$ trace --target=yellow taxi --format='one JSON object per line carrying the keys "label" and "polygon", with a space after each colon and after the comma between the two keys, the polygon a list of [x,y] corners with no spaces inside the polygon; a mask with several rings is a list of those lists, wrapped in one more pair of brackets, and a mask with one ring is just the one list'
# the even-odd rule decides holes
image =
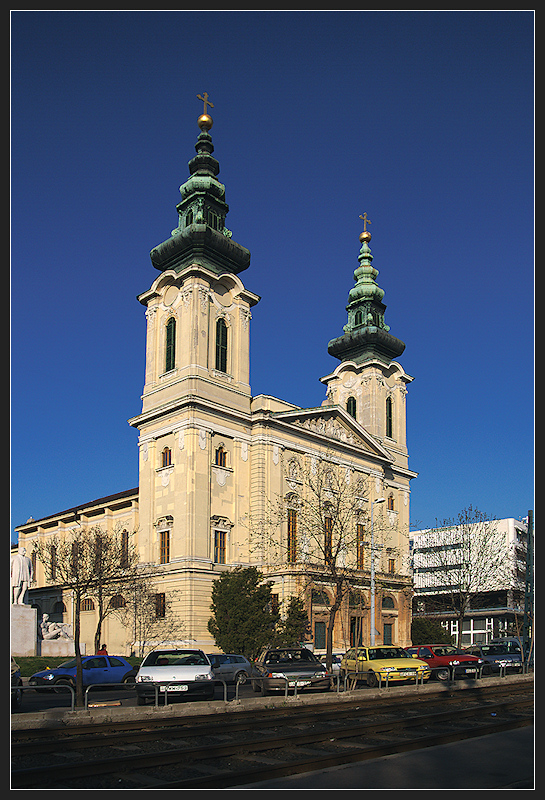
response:
{"label": "yellow taxi", "polygon": [[384,683],[390,683],[394,681],[427,681],[431,674],[431,669],[426,662],[412,657],[402,648],[397,646],[381,645],[382,646],[352,648],[343,656],[340,667],[341,677],[345,675],[353,679],[366,681],[368,686],[374,687]]}

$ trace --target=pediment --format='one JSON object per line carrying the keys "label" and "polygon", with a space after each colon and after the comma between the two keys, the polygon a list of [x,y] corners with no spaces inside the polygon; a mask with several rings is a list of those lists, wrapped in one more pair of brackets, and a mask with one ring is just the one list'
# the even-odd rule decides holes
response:
{"label": "pediment", "polygon": [[371,434],[340,406],[322,406],[314,409],[296,409],[288,411],[274,413],[273,417],[317,436],[332,440],[337,443],[343,443],[367,452],[378,458],[393,462],[392,456]]}

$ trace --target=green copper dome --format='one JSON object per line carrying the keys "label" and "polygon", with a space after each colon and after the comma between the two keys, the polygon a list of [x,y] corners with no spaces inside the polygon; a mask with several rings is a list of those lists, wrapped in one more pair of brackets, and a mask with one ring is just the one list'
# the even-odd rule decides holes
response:
{"label": "green copper dome", "polygon": [[248,250],[232,240],[231,233],[224,225],[229,208],[225,200],[225,186],[216,179],[220,170],[218,161],[212,155],[214,148],[209,131],[212,126],[212,118],[207,114],[202,114],[198,121],[201,130],[195,146],[196,156],[188,162],[190,177],[180,187],[181,200],[176,207],[178,215],[178,225],[171,233],[171,238],[154,248],[150,254],[153,265],[160,270],[173,269],[178,271],[192,264],[198,264],[220,274],[225,271],[237,273],[247,268],[250,262],[250,254]]}
{"label": "green copper dome", "polygon": [[372,265],[373,258],[369,246],[371,235],[366,229],[360,236],[361,247],[358,259],[360,263],[354,274],[355,286],[350,290],[347,307],[348,320],[344,328],[344,335],[330,341],[328,345],[328,353],[342,361],[350,360],[359,363],[373,356],[389,361],[398,356],[405,350],[405,343],[391,335],[384,319],[386,308],[382,301],[385,292],[375,283],[379,272]]}

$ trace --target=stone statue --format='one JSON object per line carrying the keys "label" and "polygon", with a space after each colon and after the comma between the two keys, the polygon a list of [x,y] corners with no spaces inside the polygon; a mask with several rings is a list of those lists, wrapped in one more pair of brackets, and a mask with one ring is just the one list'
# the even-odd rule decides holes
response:
{"label": "stone statue", "polygon": [[33,578],[33,572],[31,559],[26,554],[26,548],[21,547],[16,555],[11,558],[11,579],[12,601],[12,605],[26,605],[28,589]]}
{"label": "stone statue", "polygon": [[44,613],[40,625],[40,635],[43,640],[64,639],[71,639],[71,626],[63,623],[49,622],[49,615]]}

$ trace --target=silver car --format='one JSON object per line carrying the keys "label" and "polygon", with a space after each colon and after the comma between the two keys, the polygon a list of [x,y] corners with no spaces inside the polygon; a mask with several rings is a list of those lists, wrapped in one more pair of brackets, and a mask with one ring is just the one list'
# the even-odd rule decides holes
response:
{"label": "silver car", "polygon": [[252,668],[250,663],[243,655],[229,654],[217,654],[207,654],[212,666],[216,679],[221,679],[227,683],[233,682],[237,683],[245,683],[251,673]]}
{"label": "silver car", "polygon": [[212,699],[214,695],[214,676],[209,659],[200,649],[182,649],[154,650],[145,657],[136,676],[137,705],[144,705],[148,699],[155,699],[157,693],[159,699],[167,695],[169,699]]}

